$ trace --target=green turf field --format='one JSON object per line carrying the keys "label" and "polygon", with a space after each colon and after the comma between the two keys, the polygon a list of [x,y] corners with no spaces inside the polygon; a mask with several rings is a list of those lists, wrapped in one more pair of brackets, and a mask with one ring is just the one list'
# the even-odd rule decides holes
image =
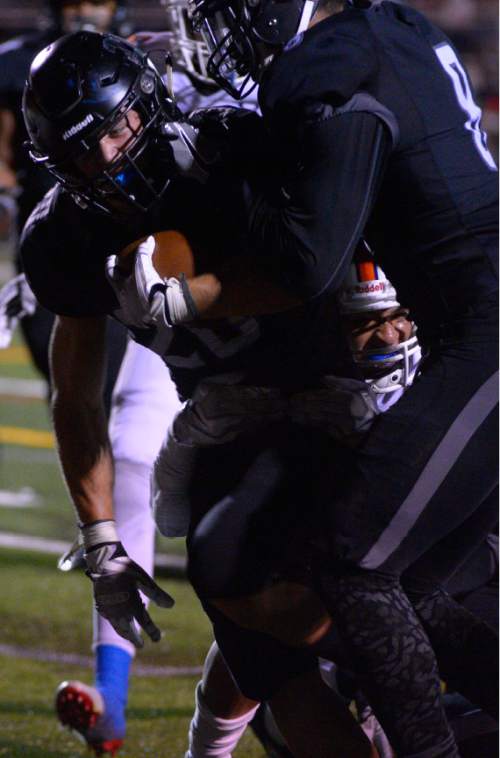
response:
{"label": "green turf field", "polygon": [[[17,548],[0,548],[2,591],[0,595],[0,758],[67,758],[88,755],[86,747],[72,736],[59,728],[53,712],[53,693],[60,681],[67,677],[92,682],[90,650],[91,632],[91,590],[89,581],[80,570],[64,574],[56,569],[56,556]],[[62,483],[56,458],[48,436],[49,424],[47,409],[42,399],[16,397],[4,382],[0,396],[0,535],[8,533],[71,541],[75,533],[75,519]],[[182,758],[186,746],[186,734],[193,707],[193,694],[197,676],[155,676],[133,675],[129,701],[127,741],[119,755],[125,758]],[[188,583],[182,579],[159,575],[160,584],[176,598],[176,606],[170,611],[151,609],[164,634],[157,646],[149,643],[136,659],[138,664],[163,667],[199,667],[211,641],[209,625]],[[37,379],[18,336],[12,348],[0,352],[0,386],[3,379]],[[7,506],[1,502],[6,493],[17,493],[27,486],[34,490],[36,502],[29,507]],[[236,758],[257,758],[264,753],[249,732],[234,754]],[[183,550],[181,540],[170,545],[164,540],[159,546],[162,552]]]}

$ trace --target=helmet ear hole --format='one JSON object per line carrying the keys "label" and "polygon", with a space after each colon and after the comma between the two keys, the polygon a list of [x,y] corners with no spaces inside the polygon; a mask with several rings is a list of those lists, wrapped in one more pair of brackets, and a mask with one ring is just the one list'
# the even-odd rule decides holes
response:
{"label": "helmet ear hole", "polygon": [[146,72],[141,75],[139,85],[142,92],[150,96],[153,92],[155,87],[155,80],[153,75],[148,72]]}

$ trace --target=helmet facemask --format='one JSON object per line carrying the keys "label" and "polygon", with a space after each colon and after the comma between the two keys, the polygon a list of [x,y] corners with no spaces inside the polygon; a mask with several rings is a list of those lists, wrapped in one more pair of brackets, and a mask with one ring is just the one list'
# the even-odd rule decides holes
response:
{"label": "helmet facemask", "polygon": [[237,99],[241,99],[250,93],[260,79],[263,70],[275,52],[281,49],[296,35],[306,30],[318,6],[319,0],[188,0],[194,28],[202,34],[211,53],[207,66],[208,72],[219,85]]}
{"label": "helmet facemask", "polygon": [[196,82],[206,87],[215,88],[217,85],[208,73],[207,66],[210,53],[207,45],[202,36],[194,31],[189,15],[188,0],[160,0],[166,12],[169,33],[169,52],[176,70],[184,72]]}
{"label": "helmet facemask", "polygon": [[236,99],[243,99],[256,87],[261,68],[258,53],[252,38],[252,12],[244,1],[239,1],[232,3],[219,2],[219,0],[188,0],[190,17],[195,31],[201,35],[209,52],[206,68],[208,75],[221,87]]}
{"label": "helmet facemask", "polygon": [[[422,356],[417,336],[417,328],[408,311],[400,306],[396,291],[380,266],[376,264],[370,249],[365,242],[361,240],[344,281],[337,293],[339,309],[350,331],[351,353],[354,362],[374,391],[380,393],[391,392],[408,387],[413,381]],[[369,346],[370,340],[361,349],[357,349],[352,345],[356,332],[360,334],[364,331],[373,332],[385,322],[405,321],[408,325],[403,329],[394,324],[394,329],[401,337],[404,330],[409,336],[395,344],[384,344]]]}
{"label": "helmet facemask", "polygon": [[412,383],[422,356],[421,349],[416,335],[417,327],[413,322],[411,336],[397,345],[392,345],[384,347],[368,348],[351,352],[354,362],[359,368],[370,384],[374,392],[385,393],[408,387]]}

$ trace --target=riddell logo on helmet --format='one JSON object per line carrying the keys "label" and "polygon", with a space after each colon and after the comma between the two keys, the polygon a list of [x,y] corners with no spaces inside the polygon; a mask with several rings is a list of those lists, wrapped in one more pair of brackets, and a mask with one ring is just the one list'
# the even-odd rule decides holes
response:
{"label": "riddell logo on helmet", "polygon": [[75,135],[83,129],[88,125],[94,121],[93,115],[89,113],[82,121],[78,123],[71,127],[62,134],[63,141],[67,141],[70,138]]}
{"label": "riddell logo on helmet", "polygon": [[360,285],[356,285],[354,288],[354,292],[357,294],[363,294],[375,292],[384,292],[386,288],[384,282],[377,282],[375,283],[368,283],[364,286]]}

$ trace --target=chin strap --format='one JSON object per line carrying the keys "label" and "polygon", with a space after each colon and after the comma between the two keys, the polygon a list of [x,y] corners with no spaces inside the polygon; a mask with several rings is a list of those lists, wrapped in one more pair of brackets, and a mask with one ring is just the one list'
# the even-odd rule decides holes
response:
{"label": "chin strap", "polygon": [[383,376],[376,379],[367,381],[367,383],[372,391],[377,394],[384,394],[394,392],[403,389],[408,385],[404,383],[404,372],[402,368],[395,368]]}

